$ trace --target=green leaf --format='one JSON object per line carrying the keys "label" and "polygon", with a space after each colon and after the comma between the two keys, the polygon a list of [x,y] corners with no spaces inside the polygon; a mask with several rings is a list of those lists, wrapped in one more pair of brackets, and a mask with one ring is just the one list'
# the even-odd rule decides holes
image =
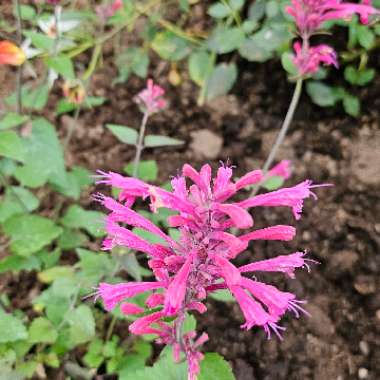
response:
{"label": "green leaf", "polygon": [[[158,171],[158,167],[156,161],[152,160],[147,160],[139,162],[138,171],[137,177],[145,181],[154,181],[157,179]],[[129,163],[124,169],[128,175],[132,176],[133,174],[133,170],[134,166],[133,163]]]}
{"label": "green leaf", "polygon": [[375,70],[373,69],[366,69],[358,70],[353,66],[351,65],[346,67],[344,73],[345,79],[349,82],[354,85],[358,85],[363,86],[367,84],[373,80],[375,76]]}
{"label": "green leaf", "polygon": [[30,21],[34,19],[36,17],[36,13],[34,8],[32,6],[28,5],[20,5],[20,7],[21,19]]}
{"label": "green leaf", "polygon": [[294,56],[295,55],[289,52],[284,52],[281,57],[281,62],[283,67],[286,71],[286,72],[292,76],[293,76],[297,75],[298,71],[297,68],[293,62]]}
{"label": "green leaf", "polygon": [[6,189],[5,195],[0,205],[0,223],[3,223],[5,220],[14,215],[21,214],[26,212],[30,212],[38,208],[39,204],[39,200],[28,190],[22,187],[18,187],[14,186]]}
{"label": "green leaf", "polygon": [[139,340],[134,345],[128,355],[125,355],[119,365],[118,373],[119,377],[119,380],[127,380],[134,379],[133,374],[138,370],[144,367],[147,360],[152,354],[152,346],[147,342]]}
{"label": "green leaf", "polygon": [[[50,89],[48,84],[45,83],[32,90],[28,85],[23,86],[21,91],[22,103],[24,108],[28,108],[36,110],[42,110],[46,104],[48,99],[49,91]],[[17,101],[17,96],[15,91],[12,95],[6,98],[6,104],[15,106]]]}
{"label": "green leaf", "polygon": [[207,13],[212,17],[219,19],[222,19],[230,15],[231,13],[231,8],[226,5],[222,3],[218,2],[210,6]]}
{"label": "green leaf", "polygon": [[209,48],[216,53],[221,54],[232,52],[234,50],[239,48],[244,41],[245,37],[244,31],[239,27],[232,27],[230,28],[220,25],[215,28],[211,34],[207,43]]}
{"label": "green leaf", "polygon": [[190,52],[190,47],[188,41],[178,36],[172,32],[167,31],[157,33],[151,44],[152,48],[161,58],[172,61],[178,61],[186,57]]}
{"label": "green leaf", "polygon": [[30,343],[54,343],[58,337],[58,333],[54,328],[52,324],[48,319],[41,317],[34,319],[31,324],[29,328],[29,339],[28,339]]}
{"label": "green leaf", "polygon": [[184,142],[180,140],[165,136],[153,135],[147,135],[144,140],[144,146],[147,147],[153,147],[172,146],[176,146],[184,144]]}
{"label": "green leaf", "polygon": [[285,24],[277,23],[265,26],[244,41],[239,50],[240,55],[250,61],[259,62],[264,62],[270,58],[279,50],[285,47],[287,47],[292,35]]}
{"label": "green leaf", "polygon": [[74,228],[78,228],[86,230],[89,234],[95,237],[101,237],[105,234],[104,230],[103,225],[104,214],[100,212],[96,211],[88,211],[84,209],[78,205],[71,205],[66,212],[64,216],[61,220],[62,225],[66,227]]}
{"label": "green leaf", "polygon": [[5,115],[3,119],[0,120],[0,130],[8,129],[16,127],[24,123],[28,120],[29,120],[29,117],[25,115],[21,115],[17,113],[14,113],[10,112]]}
{"label": "green leaf", "polygon": [[210,293],[210,297],[218,301],[223,302],[234,302],[235,300],[235,299],[227,289],[222,289],[215,292]]}
{"label": "green leaf", "polygon": [[26,149],[25,164],[17,168],[14,174],[16,178],[22,185],[30,187],[40,187],[48,181],[54,184],[65,184],[67,179],[66,176],[65,166],[62,147],[58,139],[55,129],[49,122],[42,118],[33,121],[32,126],[32,134],[28,137],[24,138],[24,145]]}
{"label": "green leaf", "polygon": [[214,67],[212,55],[204,51],[195,52],[190,55],[188,60],[189,72],[190,78],[199,86],[203,86],[207,78]]}
{"label": "green leaf", "polygon": [[[52,267],[39,273],[38,274],[38,278],[42,283],[46,283],[48,284],[53,282],[58,279],[62,281],[62,278],[70,278],[72,277],[74,273],[74,269],[70,266],[61,266],[63,265],[59,266]],[[69,294],[68,297],[70,296]]]}
{"label": "green leaf", "polygon": [[331,87],[321,82],[315,81],[308,81],[306,84],[306,90],[309,95],[314,103],[322,107],[331,106],[335,105],[338,99],[336,95]]}
{"label": "green leaf", "polygon": [[23,162],[25,158],[25,152],[24,147],[22,143],[22,140],[15,131],[0,131],[0,156],[8,157],[9,158]]}
{"label": "green leaf", "polygon": [[73,80],[75,79],[75,75],[74,68],[72,61],[70,58],[64,55],[57,55],[59,56],[49,57],[46,60],[46,65],[55,71],[63,77],[64,79]]}
{"label": "green leaf", "polygon": [[23,33],[26,37],[31,39],[32,43],[37,49],[41,49],[47,51],[51,51],[53,48],[55,43],[55,39],[49,37],[42,33],[35,32],[33,31],[24,31]]}
{"label": "green leaf", "polygon": [[1,333],[0,336],[0,343],[15,342],[15,341],[27,339],[28,335],[26,328],[20,320],[10,314],[6,313],[0,308],[0,329]]}
{"label": "green leaf", "polygon": [[358,117],[360,113],[360,100],[356,97],[347,93],[343,98],[343,106],[345,110],[346,113],[354,117]]}
{"label": "green leaf", "polygon": [[107,124],[106,126],[121,142],[132,145],[136,145],[137,143],[138,138],[138,134],[136,130],[126,126],[111,124]]}
{"label": "green leaf", "polygon": [[35,270],[39,270],[41,265],[40,261],[37,257],[33,256],[27,257],[23,257],[14,255],[10,255],[0,260],[0,273],[4,273],[9,271],[17,273],[22,270],[26,270],[28,271]]}
{"label": "green leaf", "polygon": [[363,47],[368,50],[372,48],[374,46],[375,42],[375,36],[371,29],[368,26],[364,25],[359,25],[357,28],[358,33],[357,37],[358,37],[359,44]]}
{"label": "green leaf", "polygon": [[68,317],[69,329],[69,337],[70,343],[74,346],[85,343],[92,340],[95,335],[95,322],[94,317],[90,308],[86,305],[80,305],[70,313]]}
{"label": "green leaf", "polygon": [[46,218],[35,215],[21,215],[19,216],[14,216],[7,220],[6,221],[3,226],[5,234],[11,238],[11,243],[10,248],[13,253],[23,256],[29,256],[49,244],[61,234],[62,229],[54,224],[54,222]]}
{"label": "green leaf", "polygon": [[[171,354],[167,353],[168,354],[161,354],[160,359],[155,363],[153,367],[147,367],[141,370],[136,371],[130,378],[133,378],[133,380],[155,380],[159,379],[172,380],[187,380],[187,365],[183,362],[179,364],[175,363]],[[212,380],[218,379],[217,377]],[[127,380],[127,378],[124,379]]]}
{"label": "green leaf", "polygon": [[83,360],[86,365],[90,368],[97,368],[101,365],[104,360],[104,358],[102,354],[103,348],[103,341],[98,338],[97,338],[91,342],[88,347],[87,353],[84,355]]}
{"label": "green leaf", "polygon": [[235,380],[231,367],[225,359],[216,353],[206,353],[204,358],[201,362],[201,370],[199,376],[199,380],[216,380],[214,379],[223,380]]}
{"label": "green leaf", "polygon": [[65,228],[60,236],[58,240],[58,247],[59,247],[63,250],[71,250],[82,246],[85,245],[88,239],[87,238],[84,234],[76,230],[74,230],[69,228]]}
{"label": "green leaf", "polygon": [[207,81],[206,88],[206,96],[207,102],[219,96],[227,94],[230,90],[235,82],[237,78],[237,69],[235,64],[231,63],[232,64],[221,63],[214,69]]}
{"label": "green leaf", "polygon": [[272,191],[278,189],[282,186],[284,182],[284,178],[280,176],[272,176],[266,180],[262,185],[263,187],[269,191]]}

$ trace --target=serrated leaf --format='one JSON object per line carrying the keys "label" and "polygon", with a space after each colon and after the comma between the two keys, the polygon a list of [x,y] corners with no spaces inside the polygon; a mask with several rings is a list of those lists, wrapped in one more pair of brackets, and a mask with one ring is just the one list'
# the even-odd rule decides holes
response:
{"label": "serrated leaf", "polygon": [[5,115],[0,121],[0,130],[8,129],[16,127],[26,122],[29,118],[28,116],[10,112]]}
{"label": "serrated leaf", "polygon": [[74,80],[75,78],[74,66],[73,65],[72,60],[68,57],[64,55],[56,55],[58,56],[49,57],[46,59],[46,63],[48,67],[49,67],[59,74],[64,78],[68,80]]}
{"label": "serrated leaf", "polygon": [[50,321],[48,319],[41,317],[34,319],[31,324],[29,328],[29,337],[28,339],[30,343],[54,343],[58,336],[57,332]]}
{"label": "serrated leaf", "polygon": [[32,126],[32,134],[28,137],[24,138],[24,146],[26,147],[25,164],[16,169],[14,175],[18,181],[25,186],[32,187],[37,187],[41,186],[47,182],[58,184],[66,184],[66,173],[62,147],[59,141],[54,127],[44,119],[40,118],[33,121]]}
{"label": "serrated leaf", "polygon": [[38,208],[39,204],[38,198],[32,193],[28,190],[22,187],[13,186],[13,187],[6,189],[5,195],[0,204],[0,223],[3,223],[5,220],[14,215],[30,212]]}
{"label": "serrated leaf", "polygon": [[86,305],[80,305],[70,313],[68,317],[69,329],[69,337],[70,343],[74,346],[85,343],[92,340],[95,335],[95,321],[91,309]]}
{"label": "serrated leaf", "polygon": [[1,330],[0,339],[0,343],[14,342],[17,341],[27,339],[28,335],[27,331],[23,323],[17,318],[10,314],[6,313],[0,308],[0,332]]}
{"label": "serrated leaf", "polygon": [[0,131],[0,156],[2,156],[13,159],[19,161],[24,161],[25,157],[25,150],[23,145],[22,140],[15,131]]}
{"label": "serrated leaf", "polygon": [[231,367],[225,359],[216,353],[206,353],[204,358],[201,362],[201,370],[199,376],[198,375],[199,380],[216,380],[214,379],[223,380],[235,380]]}
{"label": "serrated leaf", "polygon": [[219,26],[214,29],[209,38],[207,43],[210,50],[214,52],[219,54],[223,54],[231,52],[234,50],[239,48],[244,41],[245,35],[243,30],[239,27],[234,27],[230,28],[223,26]]}
{"label": "serrated leaf", "polygon": [[347,114],[348,114],[354,117],[358,117],[360,113],[360,100],[356,97],[349,94],[345,94],[343,98],[343,106]]}
{"label": "serrated leaf", "polygon": [[54,224],[54,222],[46,218],[35,215],[22,215],[18,216],[13,216],[5,222],[3,227],[5,234],[9,236],[11,240],[10,248],[13,253],[23,256],[29,256],[49,244],[61,234],[62,230],[61,228]]}
{"label": "serrated leaf", "polygon": [[129,127],[120,125],[111,124],[107,124],[106,126],[121,142],[132,145],[137,145],[138,135],[137,131]]}
{"label": "serrated leaf", "polygon": [[28,271],[35,270],[39,270],[41,265],[40,261],[37,257],[33,256],[27,257],[23,257],[14,255],[10,255],[0,260],[0,273],[4,273],[9,271],[17,273],[22,270],[26,270]]}
{"label": "serrated leaf", "polygon": [[147,147],[154,147],[171,146],[175,146],[182,145],[184,142],[180,140],[165,136],[155,135],[147,135],[144,140],[144,146]]}
{"label": "serrated leaf", "polygon": [[189,73],[190,77],[198,86],[202,86],[205,82],[210,73],[214,67],[212,55],[203,51],[195,52],[190,55],[188,61]]}
{"label": "serrated leaf", "polygon": [[41,49],[46,51],[50,51],[53,49],[55,41],[54,39],[47,36],[45,34],[33,31],[24,31],[23,34],[27,37],[31,39],[32,43],[37,49]]}
{"label": "serrated leaf", "polygon": [[190,47],[188,41],[180,37],[174,33],[169,31],[166,31],[157,33],[151,44],[153,50],[162,58],[167,60],[176,61],[180,60],[186,57],[190,52]]}
{"label": "serrated leaf", "polygon": [[230,90],[235,82],[237,78],[237,69],[235,64],[229,64],[221,63],[214,69],[206,83],[206,96],[207,102],[219,96],[227,94]]}
{"label": "serrated leaf", "polygon": [[57,266],[50,268],[39,273],[38,274],[38,279],[43,283],[51,283],[57,279],[60,279],[66,277],[72,277],[74,272],[73,268],[69,266]]}
{"label": "serrated leaf", "polygon": [[311,98],[314,103],[322,107],[331,106],[335,105],[338,99],[333,90],[330,86],[324,84],[324,83],[316,81],[308,81],[306,84],[306,88],[307,92]]}
{"label": "serrated leaf", "polygon": [[95,237],[99,237],[104,236],[105,232],[103,226],[104,214],[100,212],[96,211],[92,211],[84,210],[81,206],[77,205],[71,205],[66,212],[64,216],[61,220],[62,225],[66,227],[82,229],[86,230],[90,234]]}

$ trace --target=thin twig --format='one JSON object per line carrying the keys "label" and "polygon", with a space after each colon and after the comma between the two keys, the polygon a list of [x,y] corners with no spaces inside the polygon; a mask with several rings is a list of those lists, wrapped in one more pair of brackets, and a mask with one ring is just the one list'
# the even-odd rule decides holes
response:
{"label": "thin twig", "polygon": [[143,142],[145,134],[146,126],[149,115],[150,114],[146,111],[145,111],[140,128],[138,140],[138,142],[136,146],[136,153],[133,165],[133,177],[137,177],[138,175],[138,169],[141,158],[141,154],[144,147]]}
{"label": "thin twig", "polygon": [[[19,114],[23,113],[22,112],[22,78],[23,66],[21,65],[17,67],[16,84],[16,92],[17,96],[16,107],[16,112]],[[16,15],[16,19],[17,35],[18,44],[21,45],[22,43],[22,30],[21,13],[21,9],[19,0],[14,0],[13,2]]]}
{"label": "thin twig", "polygon": [[[297,81],[291,102],[288,109],[286,116],[281,127],[280,131],[274,144],[266,160],[262,170],[264,175],[267,173],[273,162],[276,156],[277,152],[279,148],[283,142],[289,127],[293,119],[294,114],[298,104],[302,90],[303,79],[301,78],[297,80]],[[253,188],[251,196],[255,196],[260,188],[260,183]]]}

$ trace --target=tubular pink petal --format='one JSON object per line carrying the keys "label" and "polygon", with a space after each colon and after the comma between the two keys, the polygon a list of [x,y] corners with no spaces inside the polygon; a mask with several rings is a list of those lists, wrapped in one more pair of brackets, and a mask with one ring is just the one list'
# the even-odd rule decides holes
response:
{"label": "tubular pink petal", "polygon": [[294,227],[286,225],[276,225],[278,226],[273,226],[253,231],[247,234],[239,236],[239,239],[247,242],[253,240],[272,240],[289,241],[294,238],[296,234],[296,230]]}
{"label": "tubular pink petal", "polygon": [[191,166],[189,164],[185,164],[183,167],[182,172],[183,176],[190,178],[203,192],[207,193],[208,191],[208,187],[206,183],[200,174]]}
{"label": "tubular pink petal", "polygon": [[237,203],[237,205],[244,208],[248,208],[260,206],[266,206],[270,207],[281,206],[287,206],[292,208],[294,216],[298,220],[302,211],[303,204],[303,200],[311,195],[315,197],[315,195],[310,190],[313,186],[311,180],[307,180],[293,187],[289,188],[284,188],[264,194],[261,194],[254,197],[241,202]]}
{"label": "tubular pink petal", "polygon": [[183,306],[183,302],[185,297],[187,284],[187,280],[190,273],[193,258],[192,255],[189,255],[185,262],[172,281],[167,289],[165,297],[164,307],[164,311],[166,315],[173,315]]}
{"label": "tubular pink petal", "polygon": [[213,211],[218,211],[229,216],[233,221],[235,226],[239,228],[247,228],[252,226],[253,222],[252,218],[249,213],[237,204],[227,204],[213,203]]}
{"label": "tubular pink petal", "polygon": [[152,328],[151,325],[159,320],[163,316],[163,312],[159,311],[146,316],[142,317],[138,319],[129,326],[129,331],[135,335],[156,334],[160,335],[162,331],[156,328]]}
{"label": "tubular pink petal", "polygon": [[239,268],[241,273],[248,272],[260,271],[277,272],[282,272],[287,274],[290,278],[294,278],[294,269],[307,266],[303,257],[306,254],[303,252],[296,252],[289,255],[282,255],[271,259],[259,261],[249,264],[243,266]]}
{"label": "tubular pink petal", "polygon": [[270,322],[276,322],[276,320],[265,311],[262,306],[246,293],[242,287],[238,286],[232,286],[230,289],[235,297],[244,315],[246,322],[242,327],[243,328],[249,329],[254,326],[259,326],[264,327]]}
{"label": "tubular pink petal", "polygon": [[233,265],[230,261],[218,255],[215,255],[214,260],[215,264],[219,267],[222,276],[225,280],[229,288],[233,285],[239,285],[242,279],[238,268]]}
{"label": "tubular pink petal", "polygon": [[283,160],[276,165],[267,173],[266,177],[278,176],[281,177],[286,180],[287,179],[291,176],[291,161],[289,160]]}
{"label": "tubular pink petal", "polygon": [[259,183],[263,179],[263,175],[261,170],[255,170],[248,173],[239,179],[235,184],[237,190],[239,190],[247,186],[252,185]]}
{"label": "tubular pink petal", "polygon": [[153,293],[146,299],[145,304],[150,308],[154,308],[164,303],[164,295],[159,293]]}
{"label": "tubular pink petal", "polygon": [[140,314],[144,312],[145,310],[139,306],[131,303],[123,303],[120,307],[121,312],[126,315],[131,315]]}
{"label": "tubular pink petal", "polygon": [[127,283],[112,284],[104,283],[100,283],[98,288],[97,295],[102,298],[105,308],[105,309],[109,311],[113,309],[118,303],[127,298],[130,298],[138,294],[151,290],[157,289],[162,287],[162,283],[158,282],[131,282]]}
{"label": "tubular pink petal", "polygon": [[236,237],[236,236],[226,232],[220,231],[215,231],[210,234],[210,239],[220,240],[221,241],[228,245],[229,251],[229,255],[227,255],[231,258],[234,258],[240,253],[246,249],[248,245],[246,241],[240,239],[240,237]]}

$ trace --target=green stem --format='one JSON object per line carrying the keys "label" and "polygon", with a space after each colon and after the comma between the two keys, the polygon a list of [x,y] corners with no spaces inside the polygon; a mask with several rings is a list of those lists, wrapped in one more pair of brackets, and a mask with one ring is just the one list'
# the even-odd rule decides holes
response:
{"label": "green stem", "polygon": [[149,117],[149,112],[145,111],[140,128],[138,140],[138,142],[136,146],[136,152],[134,160],[133,169],[133,177],[138,177],[138,168],[141,158],[141,154],[144,147],[143,142],[145,134],[147,121]]}
{"label": "green stem", "polygon": [[71,123],[70,124],[69,129],[63,144],[63,149],[65,152],[70,142],[74,132],[77,126],[78,122],[79,115],[81,110],[81,105],[78,105],[75,112],[74,117]]}
{"label": "green stem", "polygon": [[[297,107],[300,97],[302,90],[303,79],[301,78],[297,80],[291,102],[277,138],[266,160],[262,170],[264,175],[267,173],[273,162],[276,156],[277,152],[279,148],[282,144],[285,138],[286,134],[293,119],[295,111]],[[251,194],[252,197],[257,193],[260,187],[260,183],[256,186],[255,186]]]}

